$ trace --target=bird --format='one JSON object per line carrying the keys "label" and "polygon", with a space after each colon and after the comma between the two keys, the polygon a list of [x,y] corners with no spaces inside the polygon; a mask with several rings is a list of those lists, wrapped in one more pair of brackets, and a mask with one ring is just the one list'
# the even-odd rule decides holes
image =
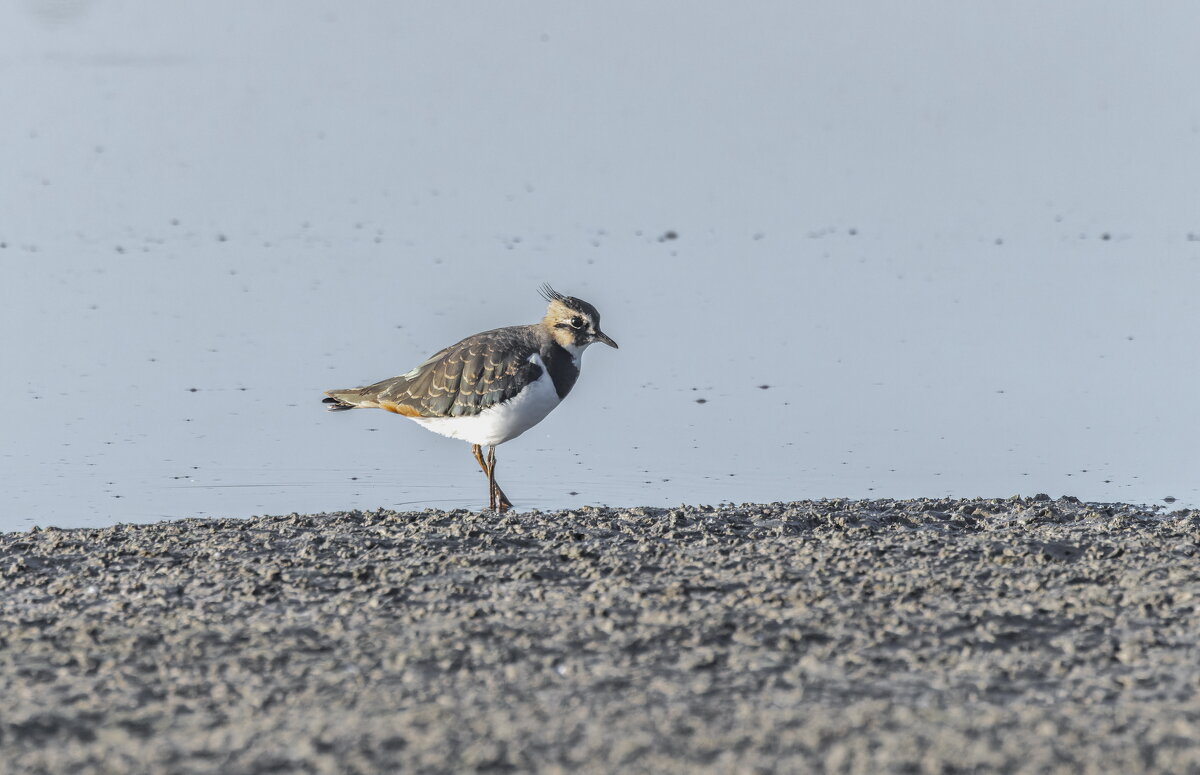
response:
{"label": "bird", "polygon": [[[513,506],[496,481],[496,445],[515,439],[545,418],[569,393],[579,376],[582,354],[596,341],[618,349],[617,343],[600,329],[600,314],[593,305],[578,298],[560,293],[545,283],[538,290],[548,304],[544,317],[538,323],[505,327],[478,333],[443,349],[404,374],[362,387],[325,391],[323,402],[331,412],[374,407],[406,417],[432,432],[471,443],[473,456],[489,480],[489,509],[501,515]],[[481,448],[488,446],[486,460]]]}

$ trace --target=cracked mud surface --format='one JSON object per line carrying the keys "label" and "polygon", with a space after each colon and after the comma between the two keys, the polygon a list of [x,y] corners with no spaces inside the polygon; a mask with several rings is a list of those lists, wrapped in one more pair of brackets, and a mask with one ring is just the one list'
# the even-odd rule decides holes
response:
{"label": "cracked mud surface", "polygon": [[589,509],[565,513],[359,512],[0,534],[0,753],[12,772],[335,773],[393,771],[692,772],[1193,771],[1200,768],[1200,511],[1157,514],[1134,506],[1039,499],[826,501],[666,509]]}

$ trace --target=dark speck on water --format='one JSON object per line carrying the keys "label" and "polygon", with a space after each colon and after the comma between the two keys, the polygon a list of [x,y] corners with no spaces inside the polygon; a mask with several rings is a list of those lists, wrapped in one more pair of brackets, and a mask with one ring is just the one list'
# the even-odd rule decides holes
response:
{"label": "dark speck on water", "polygon": [[695,399],[695,402],[699,404],[703,404],[707,403],[707,399],[703,398],[697,398],[699,399]]}

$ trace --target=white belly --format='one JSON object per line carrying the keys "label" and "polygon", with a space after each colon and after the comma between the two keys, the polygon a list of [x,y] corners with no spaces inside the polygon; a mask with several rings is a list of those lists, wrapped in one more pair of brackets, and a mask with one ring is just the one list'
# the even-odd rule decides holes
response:
{"label": "white belly", "polygon": [[545,418],[560,402],[551,378],[540,358],[536,354],[529,359],[542,367],[542,376],[514,398],[504,403],[490,407],[473,416],[428,418],[424,417],[410,418],[427,429],[442,435],[481,445],[496,445],[517,437]]}

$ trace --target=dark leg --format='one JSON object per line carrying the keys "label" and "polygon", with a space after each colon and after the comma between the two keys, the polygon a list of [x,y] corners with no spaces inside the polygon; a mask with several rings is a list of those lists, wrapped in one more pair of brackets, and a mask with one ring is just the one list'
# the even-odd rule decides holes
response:
{"label": "dark leg", "polygon": [[472,445],[472,453],[483,471],[487,476],[487,466],[482,455],[481,446],[479,445]]}
{"label": "dark leg", "polygon": [[472,445],[472,453],[483,471],[488,478],[489,488],[489,502],[488,509],[502,513],[513,506],[497,484],[494,477],[495,457],[495,446],[490,447],[487,462],[485,462],[480,445]]}
{"label": "dark leg", "polygon": [[487,464],[485,463],[480,445],[472,444],[472,453],[483,471],[488,478],[489,482],[489,502],[488,509],[494,511],[497,505],[495,495],[494,480]]}
{"label": "dark leg", "polygon": [[491,490],[494,494],[494,507],[497,512],[502,514],[513,506],[495,481],[495,445],[489,447],[488,461],[489,485]]}

